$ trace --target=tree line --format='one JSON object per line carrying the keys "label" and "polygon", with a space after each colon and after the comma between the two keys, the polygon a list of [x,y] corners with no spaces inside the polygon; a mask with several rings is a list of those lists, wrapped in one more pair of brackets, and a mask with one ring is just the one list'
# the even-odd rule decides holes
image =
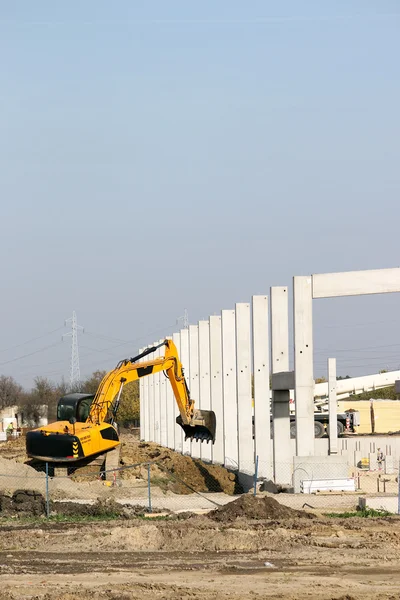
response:
{"label": "tree line", "polygon": [[[55,421],[57,417],[57,404],[59,399],[66,394],[75,392],[95,394],[103,378],[106,374],[106,371],[97,370],[78,384],[73,387],[63,380],[58,384],[44,377],[35,377],[33,388],[27,392],[12,376],[0,375],[0,410],[13,406],[18,406],[18,412],[23,414],[24,422],[30,425],[35,425],[42,418],[47,417],[49,422]],[[139,381],[134,381],[125,385],[121,395],[121,400],[116,421],[121,425],[125,425],[139,419]]]}

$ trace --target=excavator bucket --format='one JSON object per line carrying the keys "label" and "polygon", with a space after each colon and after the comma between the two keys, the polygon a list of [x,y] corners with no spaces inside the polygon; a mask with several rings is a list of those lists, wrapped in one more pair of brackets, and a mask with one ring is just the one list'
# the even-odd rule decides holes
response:
{"label": "excavator bucket", "polygon": [[215,439],[216,423],[216,417],[214,412],[212,411],[196,409],[191,420],[190,424],[184,424],[180,415],[176,418],[176,422],[182,427],[185,433],[185,440],[190,438],[191,439],[200,440],[201,442],[205,441],[214,443]]}

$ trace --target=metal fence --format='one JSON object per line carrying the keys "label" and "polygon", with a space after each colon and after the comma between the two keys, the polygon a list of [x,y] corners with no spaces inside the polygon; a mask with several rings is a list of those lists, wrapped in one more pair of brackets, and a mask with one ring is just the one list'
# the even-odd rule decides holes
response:
{"label": "metal fence", "polygon": [[397,508],[399,482],[398,471],[387,474],[382,466],[370,471],[368,465],[356,468],[347,465],[331,468],[324,462],[313,462],[312,468],[307,464],[279,464],[281,477],[286,471],[285,484],[275,485],[271,479],[261,475],[267,468],[258,459],[240,472],[236,469],[227,470],[217,465],[208,465],[202,461],[194,461],[195,468],[189,473],[166,467],[162,460],[156,460],[126,465],[106,471],[87,466],[76,470],[57,467],[49,463],[35,469],[25,464],[2,460],[0,464],[0,516],[11,512],[23,514],[39,514],[41,510],[48,516],[81,511],[91,514],[89,507],[97,507],[99,514],[107,513],[106,507],[123,507],[126,514],[173,512],[206,512],[228,503],[245,494],[261,497],[272,495],[278,502],[296,509],[308,508],[323,511],[348,511],[356,509],[360,496],[384,498],[391,497]]}

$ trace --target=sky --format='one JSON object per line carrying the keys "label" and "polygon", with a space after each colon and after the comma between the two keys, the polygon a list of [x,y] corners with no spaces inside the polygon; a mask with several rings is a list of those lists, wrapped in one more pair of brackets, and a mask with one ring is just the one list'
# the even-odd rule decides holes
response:
{"label": "sky", "polygon": [[[68,379],[70,343],[64,321],[75,310],[85,333],[79,336],[82,375],[113,367],[118,360],[179,328],[176,321],[187,308],[191,324],[251,298],[254,294],[267,294],[271,285],[292,285],[292,276],[399,266],[400,121],[400,7],[396,0],[305,1],[229,0],[190,2],[186,0],[53,2],[49,0],[0,1],[0,203],[2,268],[0,374],[11,375],[28,388],[36,375]],[[400,369],[399,294],[314,301],[315,376],[326,373],[326,356],[337,356],[339,374],[361,375],[385,368]]]}

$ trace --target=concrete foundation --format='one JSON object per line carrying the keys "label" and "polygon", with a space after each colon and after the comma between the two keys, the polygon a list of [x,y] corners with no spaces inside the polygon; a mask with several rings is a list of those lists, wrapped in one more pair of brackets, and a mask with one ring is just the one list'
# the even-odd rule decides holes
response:
{"label": "concrete foundation", "polygon": [[368,454],[369,462],[369,469],[370,471],[374,471],[378,470],[378,466],[377,455],[376,453],[370,453]]}
{"label": "concrete foundation", "polygon": [[388,495],[384,496],[375,496],[359,497],[359,508],[363,510],[368,509],[380,510],[387,511],[394,514],[398,514],[398,496],[391,496]]}
{"label": "concrete foundation", "polygon": [[394,457],[390,456],[386,456],[385,458],[384,465],[384,470],[385,474],[393,474],[396,472],[396,468],[395,464]]}

